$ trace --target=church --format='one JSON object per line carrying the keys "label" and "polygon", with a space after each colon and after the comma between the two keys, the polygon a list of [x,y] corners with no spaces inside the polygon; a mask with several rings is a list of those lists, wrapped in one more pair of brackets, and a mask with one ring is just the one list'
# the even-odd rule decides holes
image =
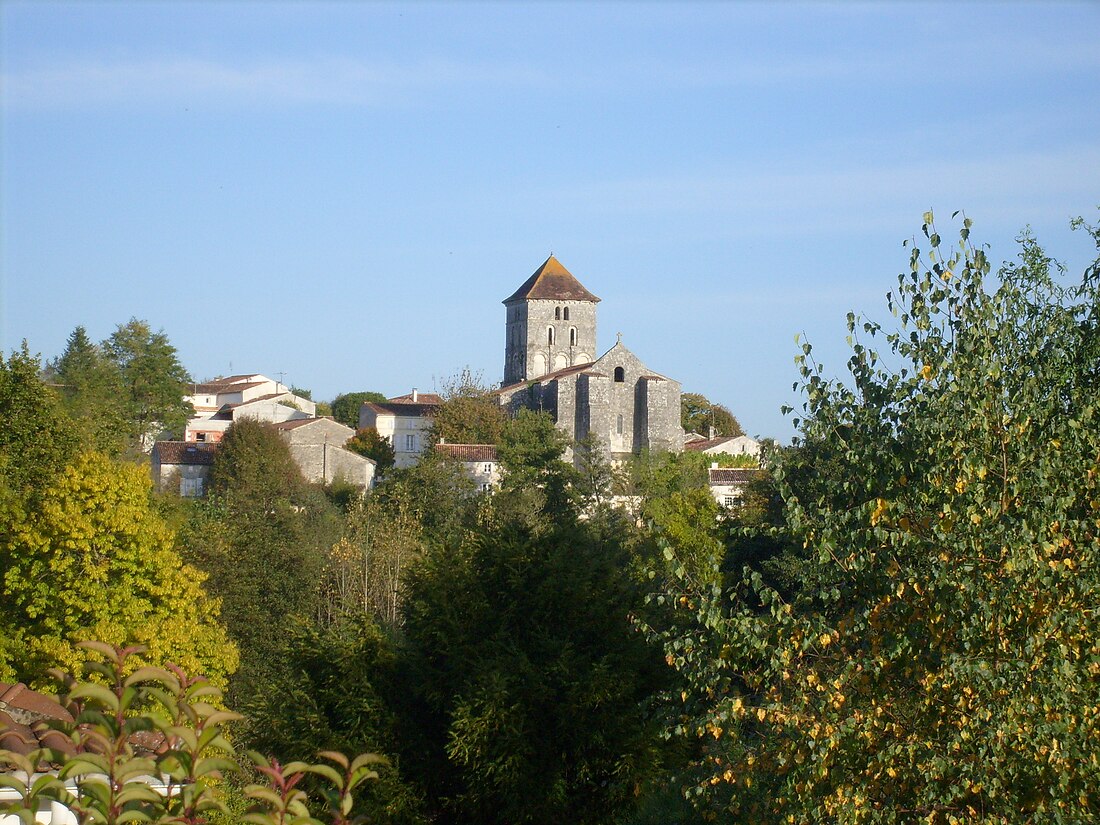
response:
{"label": "church", "polygon": [[600,299],[586,289],[552,254],[504,303],[506,310],[505,376],[498,394],[501,404],[513,412],[523,407],[550,412],[557,424],[571,439],[580,440],[592,434],[614,461],[644,450],[682,452],[684,436],[680,423],[681,383],[648,369],[619,339],[613,347],[597,358],[597,305]]}

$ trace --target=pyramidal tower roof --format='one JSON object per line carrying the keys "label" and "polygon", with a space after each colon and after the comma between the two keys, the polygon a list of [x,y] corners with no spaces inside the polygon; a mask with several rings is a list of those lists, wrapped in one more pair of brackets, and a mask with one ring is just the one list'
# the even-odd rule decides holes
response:
{"label": "pyramidal tower roof", "polygon": [[509,297],[502,302],[506,304],[522,300],[537,299],[598,302],[601,300],[588,290],[551,254],[546,261]]}

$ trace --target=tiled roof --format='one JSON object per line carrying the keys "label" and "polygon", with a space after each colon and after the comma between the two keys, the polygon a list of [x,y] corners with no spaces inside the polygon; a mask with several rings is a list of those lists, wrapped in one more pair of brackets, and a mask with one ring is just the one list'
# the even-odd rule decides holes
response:
{"label": "tiled roof", "polygon": [[694,451],[705,451],[734,440],[738,436],[722,436],[714,438],[690,441],[684,444],[684,449]]}
{"label": "tiled roof", "polygon": [[725,485],[745,485],[761,474],[761,470],[748,468],[709,468],[709,482],[710,486]]}
{"label": "tiled roof", "polygon": [[155,443],[154,448],[161,464],[190,465],[212,465],[218,445],[214,443],[171,441],[160,441]]}
{"label": "tiled roof", "polygon": [[426,403],[387,403],[364,402],[364,406],[370,409],[378,415],[391,415],[403,417],[432,417],[438,410],[441,405]]}
{"label": "tiled roof", "polygon": [[48,727],[49,721],[73,722],[73,717],[64,707],[49,697],[31,690],[21,683],[11,684],[0,681],[0,748],[24,755],[37,748],[50,747],[70,755],[76,751],[67,735]]}
{"label": "tiled roof", "polygon": [[588,291],[552,254],[516,292],[502,302],[506,304],[519,300],[536,299],[599,302],[600,299]]}
{"label": "tiled roof", "polygon": [[495,445],[479,444],[455,444],[444,443],[436,445],[435,450],[446,456],[462,462],[497,462],[497,449]]}
{"label": "tiled roof", "polygon": [[415,403],[422,404],[441,405],[445,402],[441,396],[435,393],[431,393],[417,392],[417,401],[413,400],[412,393],[394,397],[389,399],[387,403],[394,404],[410,404]]}
{"label": "tiled roof", "polygon": [[[0,682],[0,748],[24,755],[33,750],[45,747],[52,748],[69,757],[76,753],[75,745],[65,733],[51,727],[51,723],[73,723],[74,719],[71,713],[54,699],[30,689],[25,684]],[[128,737],[129,744],[140,754],[163,753],[167,745],[164,734],[156,731],[137,731]]]}
{"label": "tiled roof", "polygon": [[595,362],[589,362],[564,368],[527,380],[517,382],[494,391],[496,393],[506,392],[515,388],[528,385],[534,383],[543,383],[554,380],[573,374],[585,371],[592,367]]}
{"label": "tiled roof", "polygon": [[[196,384],[192,385],[193,389],[193,394],[217,394],[231,392],[236,392],[262,385],[267,382],[263,381],[255,382],[238,382],[228,379],[219,379],[214,381]],[[241,379],[246,378],[241,375]]]}
{"label": "tiled roof", "polygon": [[275,430],[291,430],[305,425],[314,423],[321,419],[317,418],[305,418],[301,419],[298,419],[276,422],[271,425]]}

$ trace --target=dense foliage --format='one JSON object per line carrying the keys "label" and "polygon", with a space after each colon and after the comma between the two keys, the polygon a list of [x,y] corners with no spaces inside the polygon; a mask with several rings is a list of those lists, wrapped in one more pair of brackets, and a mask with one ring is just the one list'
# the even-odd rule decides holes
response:
{"label": "dense foliage", "polygon": [[218,620],[218,603],[203,590],[204,575],[183,563],[173,547],[173,533],[151,507],[149,474],[137,466],[118,463],[100,454],[86,453],[74,461],[35,499],[9,513],[0,532],[0,676],[41,685],[53,665],[78,670],[84,653],[76,642],[93,639],[115,644],[141,644],[147,648],[147,660],[158,664],[171,660],[222,685],[237,665],[237,653]]}
{"label": "dense foliage", "polygon": [[[900,322],[892,330],[849,316],[852,350],[849,383],[826,380],[807,343],[801,361],[805,407],[799,419],[805,444],[820,461],[814,475],[796,454],[779,457],[776,469],[786,530],[804,547],[799,586],[785,596],[749,564],[730,591],[683,576],[665,598],[681,601],[680,619],[657,633],[686,682],[677,732],[706,742],[695,764],[698,791],[719,816],[766,822],[1087,822],[1100,817],[1100,626],[1095,609],[1100,600],[1100,447],[1096,388],[1100,272],[1095,264],[1073,288],[1058,283],[1052,262],[1029,235],[1022,236],[1020,262],[1004,267],[992,287],[985,253],[971,244],[967,219],[957,249],[946,253],[928,214],[924,250],[916,249],[889,302]],[[883,338],[890,353],[883,358],[865,342]]]}
{"label": "dense foliage", "polygon": [[703,395],[695,393],[683,393],[681,397],[681,424],[685,432],[694,432],[705,437],[711,437],[712,427],[715,436],[738,436],[744,434],[741,426],[731,411],[725,406],[712,402]]}

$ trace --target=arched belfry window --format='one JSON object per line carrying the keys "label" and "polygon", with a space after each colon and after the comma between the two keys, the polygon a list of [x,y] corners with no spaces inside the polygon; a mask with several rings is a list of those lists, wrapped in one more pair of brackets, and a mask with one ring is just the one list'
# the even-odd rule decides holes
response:
{"label": "arched belfry window", "polygon": [[577,329],[574,327],[570,327],[570,340],[569,342],[570,346],[577,346]]}
{"label": "arched belfry window", "polygon": [[555,320],[561,320],[562,314],[562,310],[560,306],[559,307],[555,307]]}
{"label": "arched belfry window", "polygon": [[624,381],[625,375],[625,371],[623,367],[620,366],[615,368],[614,373],[614,381],[620,383]]}
{"label": "arched belfry window", "polygon": [[569,312],[569,308],[565,307],[563,311],[563,316],[564,320],[568,321],[570,317]]}
{"label": "arched belfry window", "polygon": [[554,345],[555,341],[555,331],[553,326],[548,327],[547,335],[547,339],[548,345]]}

